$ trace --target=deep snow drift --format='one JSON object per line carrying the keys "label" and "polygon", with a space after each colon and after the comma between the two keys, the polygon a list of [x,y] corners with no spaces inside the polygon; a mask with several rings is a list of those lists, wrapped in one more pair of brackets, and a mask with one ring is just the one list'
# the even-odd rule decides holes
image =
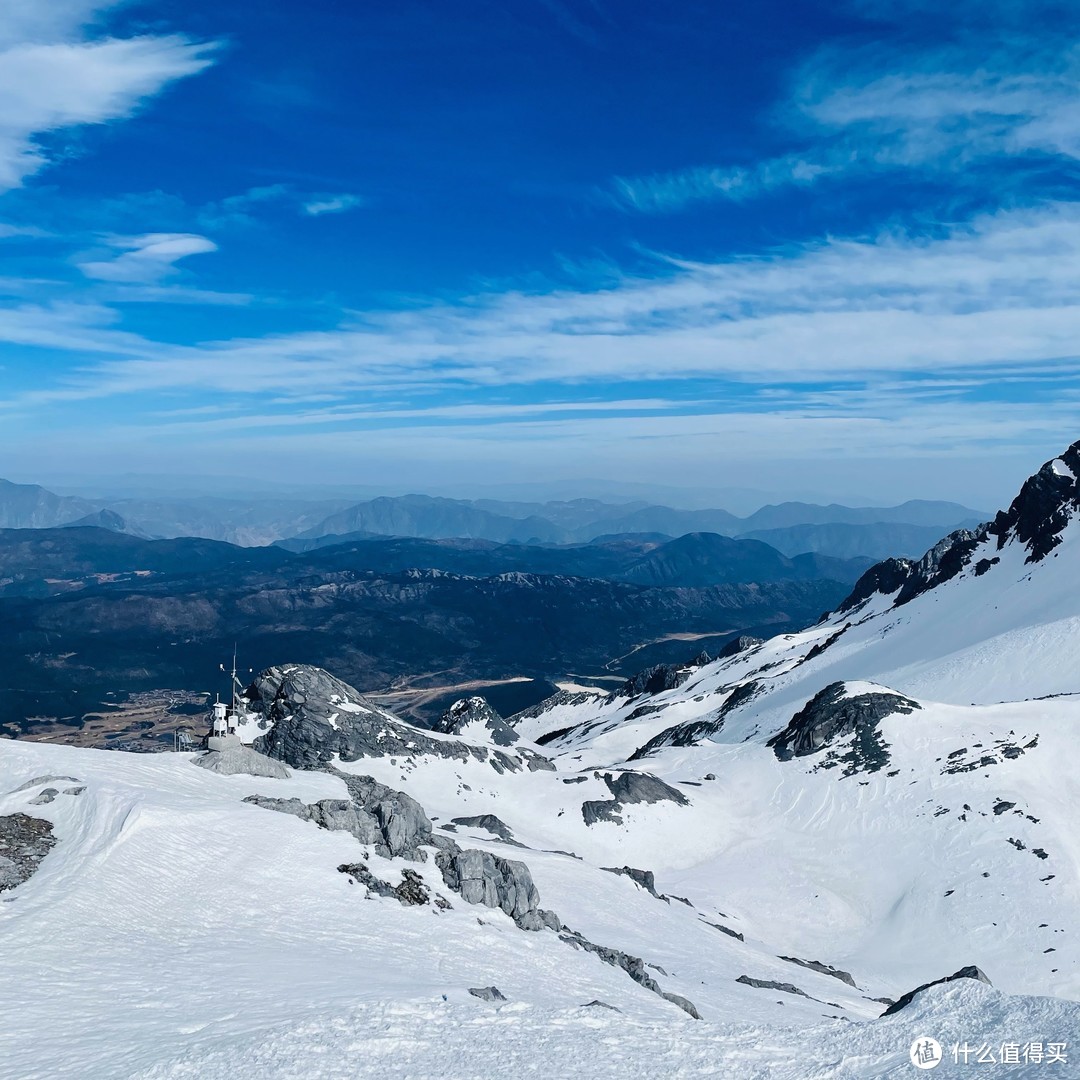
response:
{"label": "deep snow drift", "polygon": [[[844,608],[803,633],[754,644],[724,659],[657,673],[609,696],[567,693],[504,724],[481,703],[467,702],[436,732],[419,731],[315,668],[274,668],[255,682],[260,716],[244,737],[291,768],[288,777],[194,768],[192,754],[143,756],[22,743],[0,742],[0,821],[14,822],[7,850],[32,870],[0,896],[0,1077],[496,1077],[525,1071],[551,1076],[874,1077],[915,1074],[908,1051],[917,1036],[937,1039],[947,1058],[935,1075],[1076,1076],[1080,1017],[1080,840],[1074,827],[1080,798],[1080,526],[1077,519],[1080,448],[1074,447],[1031,480],[1011,509],[979,532],[961,534],[919,563],[890,562],[873,569]],[[968,965],[985,970],[994,987],[967,978],[927,989],[886,1019],[884,1002]],[[52,844],[36,856],[16,852],[27,819],[50,823]],[[980,1050],[983,1063],[953,1064],[953,1046]],[[1017,1056],[1035,1043],[1045,1050],[1041,1065]]]}

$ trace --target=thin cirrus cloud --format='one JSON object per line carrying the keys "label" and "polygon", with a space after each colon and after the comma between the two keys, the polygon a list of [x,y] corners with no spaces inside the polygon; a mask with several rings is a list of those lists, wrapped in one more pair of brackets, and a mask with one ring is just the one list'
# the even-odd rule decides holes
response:
{"label": "thin cirrus cloud", "polygon": [[[989,2],[995,19],[981,24],[973,4],[961,3],[951,14],[957,21],[957,40],[949,46],[928,49],[878,43],[869,46],[823,49],[801,68],[770,120],[776,133],[796,143],[799,149],[746,165],[704,164],[650,174],[613,179],[605,197],[620,208],[644,213],[672,213],[709,200],[745,201],[785,187],[806,186],[824,178],[841,178],[860,173],[902,170],[946,173],[962,185],[964,167],[999,165],[1027,182],[1031,175],[1022,166],[1057,162],[1068,166],[1080,159],[1080,55],[1069,32],[1034,35],[1031,26],[1077,28],[1077,10],[1037,2],[1029,5],[1030,19],[1008,23],[1020,5]],[[875,16],[898,20],[926,5],[865,3],[859,6]],[[1052,7],[1058,19],[1043,19],[1034,11]],[[950,17],[940,8],[934,18]]]}
{"label": "thin cirrus cloud", "polygon": [[213,46],[176,34],[139,36],[125,39],[85,36],[84,27],[96,16],[116,4],[60,0],[48,3],[13,0],[0,13],[0,191],[14,188],[46,166],[49,156],[38,140],[43,135],[79,126],[98,124],[125,118],[172,81],[198,73],[212,64]]}
{"label": "thin cirrus cloud", "polygon": [[178,260],[193,255],[217,251],[217,245],[207,238],[196,234],[170,233],[152,233],[141,236],[125,238],[113,238],[110,245],[120,252],[112,258],[79,262],[78,266],[86,276],[93,279],[115,283],[146,285],[156,284],[174,272]]}
{"label": "thin cirrus cloud", "polygon": [[322,195],[310,197],[303,205],[303,212],[309,216],[318,216],[341,213],[364,206],[365,201],[362,197],[354,194],[338,194],[334,195]]}
{"label": "thin cirrus cloud", "polygon": [[[23,398],[23,404],[162,393],[230,392],[258,407],[261,396],[380,393],[432,394],[466,386],[485,393],[509,386],[631,385],[660,380],[725,380],[750,386],[830,380],[853,385],[869,379],[956,376],[987,386],[1007,375],[1044,372],[1075,379],[1080,327],[1080,287],[1073,269],[1080,260],[1080,205],[1066,204],[991,214],[934,238],[900,232],[796,246],[753,257],[706,262],[668,261],[654,277],[628,277],[604,289],[565,288],[533,293],[508,291],[405,311],[369,311],[355,321],[330,329],[177,346],[148,340],[112,326],[107,306],[0,310],[0,341],[55,348],[59,337],[86,362]],[[176,241],[181,246],[209,242],[193,237]],[[146,257],[130,251],[117,260]]]}

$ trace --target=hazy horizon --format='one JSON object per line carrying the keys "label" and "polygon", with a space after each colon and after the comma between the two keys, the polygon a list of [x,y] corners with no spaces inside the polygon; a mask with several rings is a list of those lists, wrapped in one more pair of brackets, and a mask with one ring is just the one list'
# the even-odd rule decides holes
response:
{"label": "hazy horizon", "polygon": [[98,502],[133,499],[194,500],[206,498],[258,502],[281,498],[309,502],[365,501],[382,497],[427,496],[472,501],[543,503],[583,499],[611,503],[644,503],[666,505],[680,509],[723,509],[739,516],[746,516],[767,505],[788,502],[800,502],[817,505],[837,504],[852,507],[893,506],[912,501],[937,501],[954,503],[989,514],[1009,504],[1018,484],[995,502],[962,497],[935,496],[919,493],[893,498],[883,494],[875,498],[864,493],[827,491],[810,487],[767,489],[740,487],[678,486],[592,478],[495,483],[448,482],[441,484],[371,484],[309,480],[303,482],[262,477],[189,475],[181,474],[120,474],[100,477],[60,475],[33,478],[9,475],[0,478],[14,483],[36,485],[61,496],[74,496]]}

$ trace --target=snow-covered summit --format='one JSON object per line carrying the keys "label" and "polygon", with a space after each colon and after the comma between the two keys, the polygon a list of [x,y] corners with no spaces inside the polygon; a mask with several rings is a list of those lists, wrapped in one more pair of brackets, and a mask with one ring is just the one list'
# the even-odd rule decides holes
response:
{"label": "snow-covered summit", "polygon": [[1008,509],[999,512],[993,520],[974,530],[960,530],[941,540],[919,560],[888,559],[871,568],[856,585],[852,593],[840,606],[841,613],[854,610],[875,594],[890,595],[899,606],[969,569],[980,577],[999,564],[1002,550],[1010,546],[1020,546],[1025,552],[1025,563],[1039,563],[1065,541],[1066,534],[1080,510],[1080,444],[1078,440],[1059,457],[1047,462],[1026,481]]}
{"label": "snow-covered summit", "polygon": [[459,735],[474,741],[490,741],[499,746],[511,746],[520,739],[518,732],[480,695],[456,700],[434,725],[434,730],[448,734]]}

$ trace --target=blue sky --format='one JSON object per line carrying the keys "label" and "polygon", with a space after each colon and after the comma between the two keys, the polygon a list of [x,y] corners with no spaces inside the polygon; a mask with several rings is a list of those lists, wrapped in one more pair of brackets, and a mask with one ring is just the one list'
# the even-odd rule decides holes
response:
{"label": "blue sky", "polygon": [[1080,435],[1080,8],[1038,0],[957,0],[948,6],[917,0],[666,4],[604,0],[401,0],[378,2],[8,0],[0,23],[0,477],[43,482],[134,473],[227,475],[435,492],[586,478],[703,490],[747,486],[787,497],[954,498],[991,509],[1034,467]]}

